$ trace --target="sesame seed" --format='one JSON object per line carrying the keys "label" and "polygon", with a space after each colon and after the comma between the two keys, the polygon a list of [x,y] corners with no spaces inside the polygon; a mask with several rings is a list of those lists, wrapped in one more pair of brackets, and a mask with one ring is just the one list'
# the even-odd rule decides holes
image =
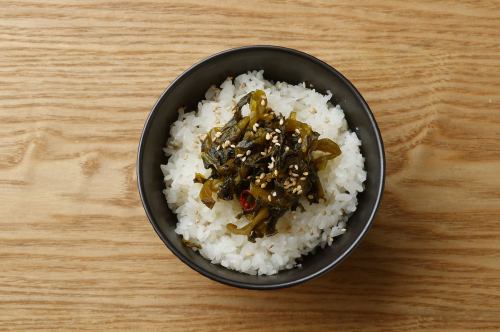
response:
{"label": "sesame seed", "polygon": [[267,199],[268,197],[268,201],[272,201],[271,195],[268,195]]}
{"label": "sesame seed", "polygon": [[258,184],[260,181],[260,179],[258,178],[254,181]]}
{"label": "sesame seed", "polygon": [[341,230],[342,232],[346,232],[346,228],[342,228]]}
{"label": "sesame seed", "polygon": [[308,195],[307,197],[312,200],[314,197],[313,195]]}
{"label": "sesame seed", "polygon": [[298,134],[300,134],[300,130],[297,128],[296,127],[295,132]]}
{"label": "sesame seed", "polygon": [[298,185],[297,188],[299,190],[301,190],[302,189],[301,185]]}
{"label": "sesame seed", "polygon": [[271,155],[271,159],[274,163],[275,160],[276,159],[272,156]]}
{"label": "sesame seed", "polygon": [[293,168],[293,165],[289,165],[289,168]]}
{"label": "sesame seed", "polygon": [[265,100],[261,100],[261,105],[264,106],[265,104]]}
{"label": "sesame seed", "polygon": [[262,151],[262,152],[259,153],[264,156],[266,155],[266,153]]}
{"label": "sesame seed", "polygon": [[284,124],[284,120],[282,118],[279,122],[280,125],[283,125]]}
{"label": "sesame seed", "polygon": [[294,188],[292,191],[292,193],[296,193],[297,192],[297,188]]}
{"label": "sesame seed", "polygon": [[221,146],[219,145],[217,145],[216,149],[217,151],[220,150]]}
{"label": "sesame seed", "polygon": [[285,186],[289,185],[291,183],[287,180],[285,180],[284,183]]}
{"label": "sesame seed", "polygon": [[289,151],[289,147],[287,146],[285,146],[285,152]]}
{"label": "sesame seed", "polygon": [[298,177],[298,174],[291,172],[291,175],[294,177]]}
{"label": "sesame seed", "polygon": [[228,146],[232,143],[228,140],[226,140],[224,144],[227,146]]}
{"label": "sesame seed", "polygon": [[303,171],[303,175],[306,176],[309,174],[306,170],[304,173]]}
{"label": "sesame seed", "polygon": [[251,154],[251,151],[249,150],[247,150],[246,154],[247,156]]}
{"label": "sesame seed", "polygon": [[260,176],[261,180],[262,179],[265,177],[265,173],[261,173]]}
{"label": "sesame seed", "polygon": [[306,177],[301,177],[300,180],[304,181],[305,179],[306,181]]}
{"label": "sesame seed", "polygon": [[276,168],[274,171],[274,175],[277,176],[278,175],[278,171]]}
{"label": "sesame seed", "polygon": [[276,142],[274,143],[276,146],[280,146],[280,143]]}
{"label": "sesame seed", "polygon": [[266,140],[270,140],[271,138],[271,137],[270,133],[266,133],[266,137],[265,135]]}
{"label": "sesame seed", "polygon": [[230,147],[234,149],[236,146],[233,144],[231,144]]}
{"label": "sesame seed", "polygon": [[244,155],[240,153],[241,154],[237,154],[236,157],[240,158],[244,156]]}
{"label": "sesame seed", "polygon": [[243,157],[241,160],[243,163],[246,159],[246,157]]}
{"label": "sesame seed", "polygon": [[302,143],[302,138],[299,138],[298,141],[299,144]]}
{"label": "sesame seed", "polygon": [[266,183],[262,183],[260,186],[261,188],[265,188],[267,184]]}
{"label": "sesame seed", "polygon": [[296,193],[299,195],[300,195],[304,192],[301,190],[300,190]]}
{"label": "sesame seed", "polygon": [[218,138],[223,135],[222,134],[221,132],[217,132],[215,135],[216,138]]}
{"label": "sesame seed", "polygon": [[260,125],[257,123],[255,123],[254,126],[258,128]]}
{"label": "sesame seed", "polygon": [[269,163],[268,166],[269,169],[272,169],[274,167],[274,163]]}
{"label": "sesame seed", "polygon": [[272,194],[272,196],[276,197],[277,195],[276,191],[275,190]]}
{"label": "sesame seed", "polygon": [[275,132],[280,133],[281,133],[281,130],[277,128],[276,127]]}
{"label": "sesame seed", "polygon": [[297,164],[294,165],[295,170],[298,170],[299,169]]}

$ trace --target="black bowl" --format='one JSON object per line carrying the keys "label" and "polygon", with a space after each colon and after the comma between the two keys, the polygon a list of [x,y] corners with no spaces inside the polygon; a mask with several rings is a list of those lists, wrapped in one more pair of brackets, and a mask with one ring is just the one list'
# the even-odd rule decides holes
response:
{"label": "black bowl", "polygon": [[[139,191],[147,215],[156,232],[170,250],[185,263],[203,275],[217,281],[233,286],[252,289],[272,289],[292,286],[319,276],[330,270],[349,254],[361,240],[371,225],[383,192],[385,172],[385,161],[382,138],[374,118],[367,104],[355,87],[342,75],[329,65],[305,53],[291,49],[273,46],[248,46],[229,50],[213,55],[188,69],[171,84],[163,93],[147,118],[140,141],[138,153],[137,170]],[[219,265],[212,264],[197,253],[182,244],[180,236],[175,233],[177,218],[168,207],[163,193],[164,185],[160,164],[166,163],[167,159],[162,150],[169,135],[169,127],[178,117],[177,109],[185,105],[188,110],[194,110],[198,102],[203,99],[205,91],[213,84],[220,84],[227,76],[234,76],[254,69],[263,69],[266,79],[291,83],[308,82],[321,92],[330,90],[334,93],[333,102],[341,105],[350,128],[355,131],[362,142],[361,151],[365,158],[365,167],[367,174],[364,192],[358,195],[359,204],[356,211],[349,219],[347,232],[334,240],[333,245],[303,258],[302,267],[284,271],[272,276],[253,276],[229,270]]]}

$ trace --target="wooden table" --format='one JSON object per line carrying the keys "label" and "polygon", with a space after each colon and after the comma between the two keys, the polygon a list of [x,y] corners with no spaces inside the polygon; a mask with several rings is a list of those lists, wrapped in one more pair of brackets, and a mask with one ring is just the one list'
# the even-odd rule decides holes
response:
{"label": "wooden table", "polygon": [[[471,331],[500,329],[500,5],[498,1],[468,2],[368,1],[364,3],[317,1],[208,2],[192,1],[109,1],[1,1],[0,21],[0,330],[57,330],[272,331]],[[250,44],[274,44],[300,49],[328,62],[349,77],[366,98],[378,120],[386,146],[388,174],[385,195],[373,229],[351,257],[326,276],[291,289],[258,292],[235,289],[209,281],[183,264],[167,250],[146,219],[136,188],[135,162],[138,140],[146,115],[164,88],[189,65],[219,50]]]}

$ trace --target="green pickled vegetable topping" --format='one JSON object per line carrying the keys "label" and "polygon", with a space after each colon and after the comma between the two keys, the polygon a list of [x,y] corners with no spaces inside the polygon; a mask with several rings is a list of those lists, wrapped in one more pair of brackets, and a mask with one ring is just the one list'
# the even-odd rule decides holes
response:
{"label": "green pickled vegetable topping", "polygon": [[[245,216],[249,222],[240,228],[230,222],[227,226],[228,231],[235,234],[246,235],[251,242],[262,236],[270,236],[276,233],[276,223],[285,212],[303,207],[300,203],[300,198],[305,197],[310,204],[319,202],[325,195],[317,172],[326,168],[328,162],[341,154],[339,146],[330,139],[322,138],[306,123],[298,121],[293,111],[288,118],[274,112],[268,106],[266,94],[261,90],[257,90],[244,96],[233,109],[233,118],[221,128],[217,127],[210,130],[203,141],[201,148],[201,156],[205,169],[211,169],[211,176],[206,178],[199,173],[195,173],[194,182],[203,184],[199,195],[201,200],[207,207],[212,208],[218,199],[227,200],[238,199],[243,211],[238,217]],[[248,103],[250,108],[249,116],[242,117],[241,108]]]}

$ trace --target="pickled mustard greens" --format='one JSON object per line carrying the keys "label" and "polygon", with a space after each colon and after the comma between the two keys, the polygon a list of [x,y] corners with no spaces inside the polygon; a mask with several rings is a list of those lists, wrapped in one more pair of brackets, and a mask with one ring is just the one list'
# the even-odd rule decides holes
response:
{"label": "pickled mustard greens", "polygon": [[[257,238],[276,234],[276,222],[284,213],[290,210],[303,209],[299,199],[304,196],[310,204],[318,203],[325,195],[317,172],[325,168],[328,162],[341,154],[339,146],[330,139],[322,138],[306,123],[298,121],[294,112],[287,118],[275,113],[267,104],[267,99],[264,91],[256,90],[242,97],[233,110],[234,115],[231,120],[222,127],[215,127],[208,132],[201,145],[201,156],[205,169],[211,169],[211,175],[208,179],[199,173],[195,174],[194,182],[203,184],[199,194],[201,201],[211,209],[215,204],[217,199],[230,200],[237,198],[243,210],[236,218],[245,217],[249,222],[240,228],[230,222],[226,229],[235,234],[246,235],[251,242]],[[249,116],[242,117],[241,108],[248,103],[250,108]]]}

